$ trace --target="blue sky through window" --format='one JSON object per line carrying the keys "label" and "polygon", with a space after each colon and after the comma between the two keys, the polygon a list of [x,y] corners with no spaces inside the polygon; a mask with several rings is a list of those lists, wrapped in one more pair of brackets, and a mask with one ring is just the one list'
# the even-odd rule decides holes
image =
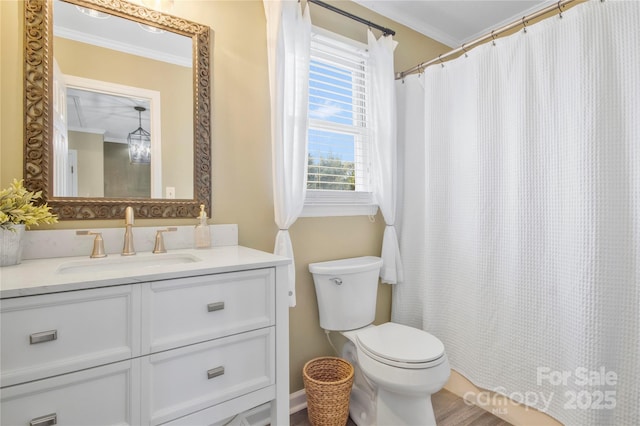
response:
{"label": "blue sky through window", "polygon": [[[310,66],[309,103],[309,118],[346,125],[353,126],[353,89],[351,71],[312,58]],[[309,140],[309,154],[312,158],[331,157],[338,158],[344,161],[354,162],[354,136],[348,134],[315,129],[310,129],[308,134]]]}

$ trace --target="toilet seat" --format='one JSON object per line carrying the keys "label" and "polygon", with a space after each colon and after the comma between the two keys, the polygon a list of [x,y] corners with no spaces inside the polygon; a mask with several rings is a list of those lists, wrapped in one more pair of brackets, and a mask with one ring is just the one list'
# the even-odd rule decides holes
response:
{"label": "toilet seat", "polygon": [[422,330],[395,323],[386,323],[381,325],[367,328],[360,331],[356,334],[356,344],[366,355],[384,364],[400,368],[417,369],[431,368],[441,363],[444,356],[444,346],[441,341],[434,336]]}

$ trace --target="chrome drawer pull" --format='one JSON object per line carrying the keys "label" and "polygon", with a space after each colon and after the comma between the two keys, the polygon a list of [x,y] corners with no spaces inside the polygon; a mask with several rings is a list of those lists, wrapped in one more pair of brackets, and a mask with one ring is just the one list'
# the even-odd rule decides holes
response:
{"label": "chrome drawer pull", "polygon": [[51,414],[36,418],[32,419],[29,424],[31,426],[49,426],[56,425],[57,423],[57,415],[58,414],[55,413]]}
{"label": "chrome drawer pull", "polygon": [[225,305],[224,302],[216,302],[214,303],[209,303],[207,306],[208,312],[218,311],[219,310],[223,310]]}
{"label": "chrome drawer pull", "polygon": [[51,331],[46,331],[42,332],[34,333],[30,335],[30,344],[36,344],[50,341],[57,340],[57,330],[49,330]]}
{"label": "chrome drawer pull", "polygon": [[220,376],[224,374],[225,370],[223,366],[221,366],[209,370],[207,371],[207,375],[208,379],[211,379]]}

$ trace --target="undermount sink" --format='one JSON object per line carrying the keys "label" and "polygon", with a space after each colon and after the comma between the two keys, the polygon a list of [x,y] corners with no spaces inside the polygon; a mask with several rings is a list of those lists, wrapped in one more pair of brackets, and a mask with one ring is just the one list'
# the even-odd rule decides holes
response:
{"label": "undermount sink", "polygon": [[193,263],[203,260],[193,255],[184,253],[178,254],[158,254],[143,256],[138,255],[132,256],[111,255],[114,257],[109,257],[98,259],[90,259],[67,262],[59,266],[55,272],[58,274],[86,273],[125,270],[130,270],[144,268]]}

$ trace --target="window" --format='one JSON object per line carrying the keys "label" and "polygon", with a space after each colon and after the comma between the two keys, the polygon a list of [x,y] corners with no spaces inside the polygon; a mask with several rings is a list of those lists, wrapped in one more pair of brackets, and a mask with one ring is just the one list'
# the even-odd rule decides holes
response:
{"label": "window", "polygon": [[368,57],[366,46],[325,31],[315,29],[312,36],[309,81],[309,110],[307,195],[303,216],[375,214],[377,207],[373,205],[370,180],[370,130],[367,113],[368,93]]}

